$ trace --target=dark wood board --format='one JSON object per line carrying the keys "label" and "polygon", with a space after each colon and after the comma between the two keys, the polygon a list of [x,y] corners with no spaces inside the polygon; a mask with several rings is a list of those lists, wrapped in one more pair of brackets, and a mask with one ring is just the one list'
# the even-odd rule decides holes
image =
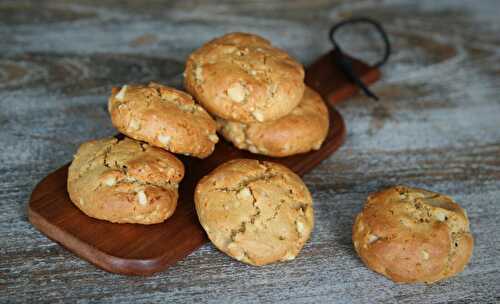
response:
{"label": "dark wood board", "polygon": [[[311,170],[340,147],[345,138],[346,130],[342,116],[330,105],[330,117],[331,125],[328,136],[320,150],[284,158],[271,158],[239,150],[225,141],[218,143],[212,156],[202,160],[180,156],[186,168],[186,175],[179,188],[180,194],[178,206],[173,216],[163,223],[154,225],[116,224],[91,218],[85,215],[71,203],[66,190],[67,164],[44,178],[33,190],[28,207],[28,216],[31,223],[44,234],[84,259],[109,272],[132,275],[149,275],[162,270],[175,263],[207,242],[207,238],[197,219],[193,201],[193,192],[198,180],[220,164],[231,159],[240,158],[251,158],[279,162],[301,175]],[[331,105],[354,94],[357,90],[335,67],[327,54],[313,64],[306,74],[306,83],[319,91]],[[364,81],[369,84],[377,80],[380,74],[377,69],[373,69],[359,61],[355,61],[355,69]],[[324,85],[327,80],[330,85]]]}

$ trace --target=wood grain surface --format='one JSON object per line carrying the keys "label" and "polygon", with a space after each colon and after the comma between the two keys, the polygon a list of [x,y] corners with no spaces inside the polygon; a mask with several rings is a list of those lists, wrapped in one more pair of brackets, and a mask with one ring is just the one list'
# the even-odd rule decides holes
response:
{"label": "wood grain surface", "polygon": [[[217,2],[191,1],[0,1],[0,208],[0,302],[5,303],[127,303],[279,303],[445,303],[494,303],[500,301],[500,112],[500,1],[402,0],[329,1],[325,0]],[[368,15],[381,21],[389,32],[395,50],[388,64],[382,68],[383,79],[372,88],[382,99],[377,103],[360,95],[338,106],[346,121],[348,133],[345,146],[304,178],[314,197],[316,223],[312,238],[295,261],[258,268],[244,265],[231,259],[207,244],[171,268],[152,277],[132,277],[109,274],[78,258],[34,229],[27,220],[26,208],[30,193],[41,178],[70,160],[77,147],[82,141],[114,134],[106,111],[106,99],[112,85],[153,80],[180,86],[184,58],[205,40],[229,31],[251,31],[264,35],[307,65],[330,48],[326,38],[329,26],[345,17]],[[468,212],[475,241],[474,255],[468,267],[457,277],[432,285],[398,285],[367,269],[356,256],[351,243],[350,234],[353,219],[369,193],[398,182],[452,195]],[[375,35],[363,28],[345,30],[338,36],[347,52],[373,62],[381,55]]]}

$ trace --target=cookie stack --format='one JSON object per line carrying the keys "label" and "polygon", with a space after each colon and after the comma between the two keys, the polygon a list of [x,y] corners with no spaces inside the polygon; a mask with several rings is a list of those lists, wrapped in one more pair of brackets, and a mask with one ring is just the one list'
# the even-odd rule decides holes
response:
{"label": "cookie stack", "polygon": [[329,126],[329,117],[327,108],[320,96],[304,84],[304,68],[284,51],[272,46],[270,42],[260,36],[243,33],[231,33],[210,41],[194,52],[188,58],[184,75],[186,90],[216,118],[219,131],[222,136],[240,149],[244,149],[254,153],[277,157],[282,157],[319,149],[327,134]]}
{"label": "cookie stack", "polygon": [[[304,85],[304,71],[302,66],[283,51],[272,46],[269,41],[255,35],[240,33],[232,33],[209,42],[191,54],[186,64],[185,87],[195,98],[187,93],[155,83],[144,85],[126,85],[113,89],[107,105],[112,123],[124,137],[90,141],[80,146],[69,169],[68,176],[68,192],[73,203],[86,214],[92,217],[117,223],[153,224],[163,222],[174,213],[178,198],[178,186],[184,175],[184,165],[172,153],[204,158],[211,154],[218,140],[217,131],[239,148],[272,156],[286,156],[319,148],[326,136],[329,124],[327,107],[319,95]],[[310,236],[314,221],[311,195],[302,180],[288,168],[274,163],[243,159],[237,159],[223,164],[201,180],[196,188],[194,200],[201,224],[216,247],[236,259],[249,264],[258,265],[294,259]],[[207,111],[216,117],[217,123]]]}
{"label": "cookie stack", "polygon": [[171,216],[175,210],[178,198],[178,185],[184,176],[184,165],[171,153],[176,153],[204,158],[211,154],[218,139],[216,132],[216,123],[202,107],[196,104],[190,95],[181,91],[154,83],[146,85],[125,85],[120,88],[114,88],[107,104],[113,125],[125,136],[123,139],[109,138],[87,142],[80,146],[69,169],[68,176],[68,193],[73,203],[86,214],[92,217],[117,223],[153,224],[162,222]]}

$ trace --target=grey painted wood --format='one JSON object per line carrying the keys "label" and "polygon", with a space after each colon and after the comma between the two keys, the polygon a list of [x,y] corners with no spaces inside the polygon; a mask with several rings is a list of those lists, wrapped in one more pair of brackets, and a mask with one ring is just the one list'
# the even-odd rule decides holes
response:
{"label": "grey painted wood", "polygon": [[[500,34],[499,1],[275,1],[206,4],[202,1],[165,2],[151,1],[86,1],[1,1],[0,9],[0,208],[0,302],[95,302],[118,303],[206,302],[212,303],[261,302],[311,303],[382,302],[392,303],[500,302],[500,203]],[[384,78],[373,88],[382,98],[379,104],[359,95],[338,107],[348,124],[348,138],[344,147],[304,179],[314,195],[317,221],[314,236],[294,262],[255,268],[235,262],[207,244],[177,265],[153,277],[127,277],[106,273],[83,261],[39,233],[27,221],[26,206],[31,190],[41,178],[69,160],[80,142],[114,133],[107,115],[106,99],[113,84],[155,80],[179,86],[184,59],[189,52],[211,37],[230,31],[252,31],[266,36],[307,64],[330,47],[325,38],[329,24],[351,15],[368,15],[382,21],[390,33],[395,51],[390,63],[383,68]],[[450,194],[468,211],[476,244],[471,264],[457,277],[432,285],[397,285],[367,269],[354,254],[350,239],[351,223],[368,193],[398,182]],[[350,52],[371,60],[375,60],[379,50],[373,48],[373,36],[360,28],[360,34],[348,30],[341,35]]]}

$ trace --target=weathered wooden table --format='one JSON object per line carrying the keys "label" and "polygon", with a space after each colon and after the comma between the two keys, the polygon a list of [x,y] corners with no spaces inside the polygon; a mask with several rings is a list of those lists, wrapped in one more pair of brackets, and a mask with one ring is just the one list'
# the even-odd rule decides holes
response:
{"label": "weathered wooden table", "polygon": [[[242,302],[330,303],[363,302],[480,302],[500,302],[500,16],[500,1],[311,1],[277,1],[206,4],[202,1],[183,1],[160,4],[156,1],[130,1],[126,6],[119,1],[74,1],[1,1],[0,9],[0,208],[0,302],[104,302],[108,303],[195,302],[231,303]],[[331,47],[325,38],[330,24],[352,15],[368,15],[383,22],[393,42],[394,52],[389,64],[383,67],[383,79],[372,88],[382,98],[378,104],[360,95],[338,106],[348,125],[348,138],[343,148],[304,178],[314,197],[317,223],[313,236],[296,261],[259,268],[243,265],[222,254],[209,243],[173,267],[153,277],[131,277],[109,274],[76,257],[38,232],[27,221],[26,206],[31,190],[40,179],[69,160],[81,141],[114,134],[106,109],[106,100],[112,85],[153,80],[180,86],[184,60],[187,54],[206,40],[228,31],[248,31],[262,34],[307,64]],[[468,267],[457,277],[432,285],[397,285],[367,269],[356,256],[351,243],[351,225],[367,194],[398,182],[452,195],[468,212],[476,243],[473,257]],[[374,45],[376,37],[363,29],[345,31],[341,36],[350,53],[374,61],[381,52]]]}

